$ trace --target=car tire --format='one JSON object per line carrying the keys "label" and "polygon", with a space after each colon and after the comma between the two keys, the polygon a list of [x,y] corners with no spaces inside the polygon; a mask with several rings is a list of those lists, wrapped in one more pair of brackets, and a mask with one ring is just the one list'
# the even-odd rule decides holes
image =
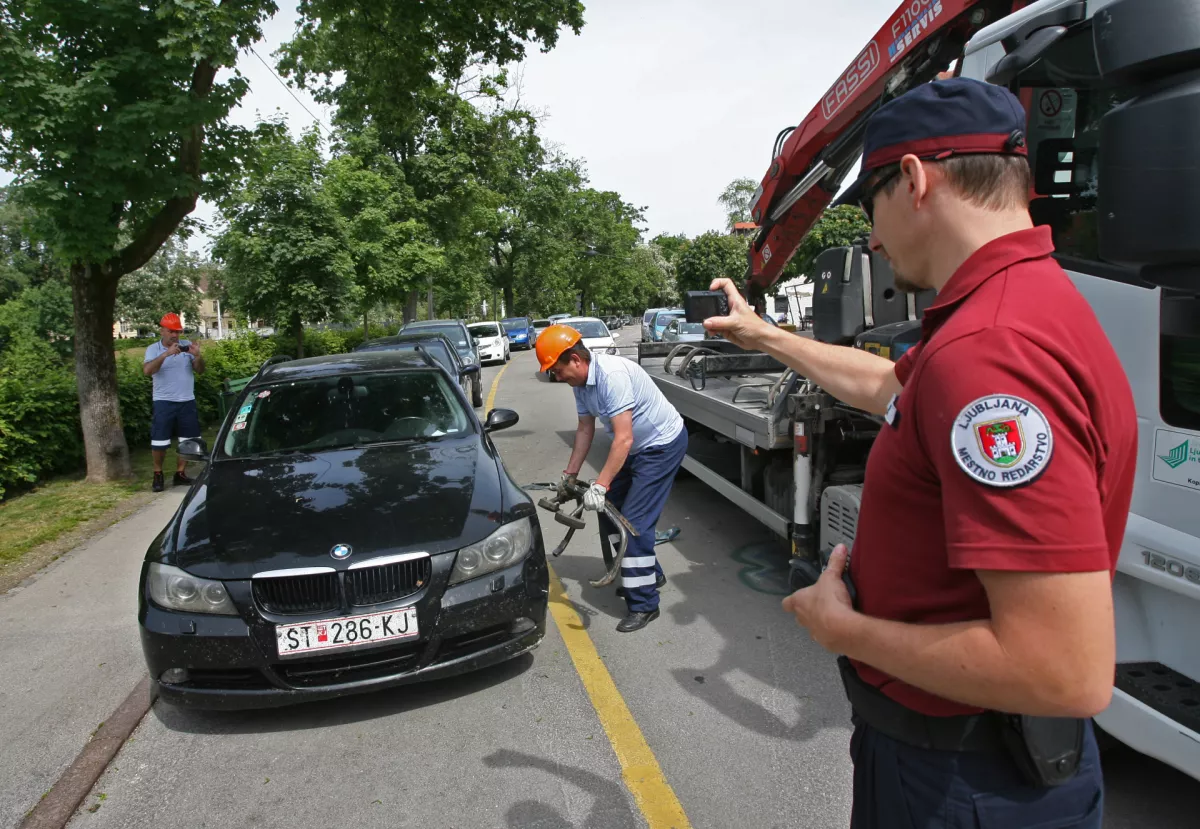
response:
{"label": "car tire", "polygon": [[483,406],[484,400],[483,400],[481,376],[477,374],[474,380],[472,399],[472,403],[473,407],[478,408]]}

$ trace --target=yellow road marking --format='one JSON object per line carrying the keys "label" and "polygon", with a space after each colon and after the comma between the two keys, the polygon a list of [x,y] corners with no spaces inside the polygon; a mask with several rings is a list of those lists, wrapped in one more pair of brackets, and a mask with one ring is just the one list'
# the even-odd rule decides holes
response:
{"label": "yellow road marking", "polygon": [[567,598],[561,583],[551,566],[550,571],[550,602],[549,609],[621,767],[623,780],[647,822],[649,829],[691,829],[690,822],[643,735],[600,657],[579,616]]}
{"label": "yellow road marking", "polygon": [[494,379],[487,398],[484,409],[484,415],[493,408],[493,406],[501,378],[510,364],[506,362]]}

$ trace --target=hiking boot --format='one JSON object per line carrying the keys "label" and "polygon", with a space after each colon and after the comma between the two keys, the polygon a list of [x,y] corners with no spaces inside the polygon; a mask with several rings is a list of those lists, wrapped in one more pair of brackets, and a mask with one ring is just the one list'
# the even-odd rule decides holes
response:
{"label": "hiking boot", "polygon": [[178,485],[189,485],[193,483],[193,479],[187,476],[185,472],[177,471],[174,475],[173,480],[173,484]]}
{"label": "hiking boot", "polygon": [[660,614],[659,609],[648,612],[631,612],[617,625],[616,630],[619,632],[630,632],[635,631],[644,627],[651,621],[657,618]]}
{"label": "hiking boot", "polygon": [[[667,580],[665,574],[657,574],[656,587],[660,589],[666,584]],[[625,597],[625,590],[622,586],[617,586],[615,593],[617,597]]]}
{"label": "hiking boot", "polygon": [[164,489],[164,477],[162,471],[153,472],[152,492],[162,492]]}

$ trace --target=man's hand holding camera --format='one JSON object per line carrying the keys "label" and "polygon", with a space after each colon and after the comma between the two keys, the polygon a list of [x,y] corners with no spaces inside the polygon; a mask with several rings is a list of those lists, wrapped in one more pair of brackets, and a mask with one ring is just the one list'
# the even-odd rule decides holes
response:
{"label": "man's hand holding camera", "polygon": [[860,614],[854,610],[849,592],[843,580],[843,573],[847,563],[847,548],[839,543],[832,552],[827,567],[814,585],[797,591],[784,599],[782,605],[784,610],[793,614],[799,624],[807,628],[814,641],[833,653],[845,653],[854,638],[853,630]]}
{"label": "man's hand holding camera", "polygon": [[718,278],[711,283],[710,290],[724,292],[728,300],[729,308],[729,316],[709,317],[703,324],[708,332],[719,335],[741,348],[751,347],[759,343],[766,334],[772,330],[772,326],[760,318],[749,305],[729,278]]}

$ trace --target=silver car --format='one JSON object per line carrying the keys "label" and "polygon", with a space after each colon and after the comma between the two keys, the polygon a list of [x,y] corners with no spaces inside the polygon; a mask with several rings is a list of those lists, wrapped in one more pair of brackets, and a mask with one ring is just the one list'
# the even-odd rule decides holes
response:
{"label": "silver car", "polygon": [[675,317],[664,329],[662,335],[662,342],[696,342],[705,340],[708,336],[702,323],[689,323],[682,317]]}

